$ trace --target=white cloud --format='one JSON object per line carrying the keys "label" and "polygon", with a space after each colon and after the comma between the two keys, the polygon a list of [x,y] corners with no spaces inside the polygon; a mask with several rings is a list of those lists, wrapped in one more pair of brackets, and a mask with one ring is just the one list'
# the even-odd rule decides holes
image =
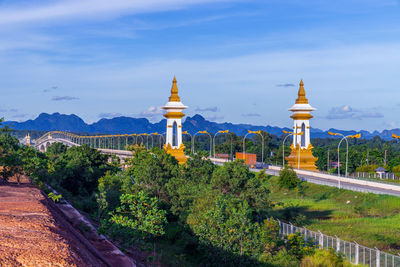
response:
{"label": "white cloud", "polygon": [[216,112],[218,111],[218,107],[216,106],[212,106],[214,107],[207,107],[203,108],[197,107],[195,110],[195,112]]}
{"label": "white cloud", "polygon": [[68,96],[55,96],[51,98],[53,99],[51,100],[56,101],[64,101],[79,100],[79,98],[78,97]]}
{"label": "white cloud", "polygon": [[161,106],[155,107],[157,106],[150,106],[149,108],[144,111],[142,111],[139,115],[139,116],[147,118],[152,121],[156,120],[156,119],[160,118],[160,117],[163,113],[162,107]]}
{"label": "white cloud", "polygon": [[344,106],[337,107],[333,107],[330,111],[326,118],[330,120],[345,119],[359,120],[367,118],[382,118],[385,116],[381,113],[376,111],[372,111],[371,109],[366,110],[354,109],[349,105],[342,105]]}
{"label": "white cloud", "polygon": [[206,3],[221,2],[227,2],[227,0],[148,0],[144,1],[124,0],[69,0],[45,2],[39,3],[35,2],[25,6],[17,5],[0,8],[0,24],[16,24],[49,21],[58,21],[66,19],[81,19],[85,20],[92,19],[101,19],[111,17],[116,17],[128,14],[138,14],[148,12],[154,12],[183,9],[195,5]]}
{"label": "white cloud", "polygon": [[124,115],[120,113],[100,113],[99,115],[98,113],[98,118],[104,118],[109,119],[122,116]]}

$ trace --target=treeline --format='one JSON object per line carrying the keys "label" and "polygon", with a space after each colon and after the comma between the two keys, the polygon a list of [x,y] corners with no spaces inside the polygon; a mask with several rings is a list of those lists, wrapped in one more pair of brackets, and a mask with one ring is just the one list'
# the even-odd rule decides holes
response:
{"label": "treeline", "polygon": [[[52,144],[45,154],[36,151],[32,148],[19,145],[16,139],[7,132],[1,132],[0,137],[0,162],[2,170],[2,179],[6,180],[13,175],[27,175],[33,183],[48,193],[47,185],[53,187],[76,207],[90,216],[98,225],[100,232],[106,234],[126,250],[142,251],[143,257],[150,262],[160,262],[169,266],[265,266],[308,266],[314,262],[328,261],[335,266],[345,266],[343,259],[331,251],[320,251],[310,244],[305,244],[303,237],[297,234],[290,235],[284,240],[279,235],[279,228],[277,222],[269,217],[269,213],[274,204],[269,199],[267,183],[269,176],[262,172],[257,175],[249,171],[242,161],[229,162],[222,166],[215,166],[200,153],[191,157],[185,165],[179,165],[175,158],[158,148],[147,151],[144,147],[134,146],[129,148],[133,153],[133,157],[127,161],[129,168],[123,170],[115,157],[111,159],[86,145],[69,148],[59,143]],[[295,190],[300,182],[290,169],[284,171],[280,180],[281,190]],[[59,201],[60,196],[50,195],[55,201]]]}
{"label": "treeline", "polygon": [[[372,172],[376,167],[381,166],[392,172],[400,173],[400,144],[397,140],[387,141],[382,139],[378,136],[371,139],[348,139],[349,144],[348,161],[348,172],[350,173],[358,171],[363,172]],[[319,159],[316,163],[319,170],[337,172],[336,165],[331,163],[338,162],[338,155],[337,150],[340,139],[336,138],[320,138],[310,140],[314,147],[313,154]],[[282,143],[285,136],[283,135],[278,137],[265,132],[261,132],[264,138],[264,162],[276,165],[281,165],[287,161],[283,161],[282,154],[283,150]],[[238,136],[230,132],[228,135],[219,135],[216,139],[216,153],[222,153],[235,155],[235,152],[243,152],[243,136]],[[245,140],[245,145],[246,153],[253,153],[257,154],[257,160],[261,162],[262,154],[262,138],[258,135],[250,135]],[[200,138],[196,136],[196,151],[201,150],[208,151],[209,138],[205,135]],[[343,175],[345,171],[346,149],[346,142],[343,141],[340,148],[340,162],[342,166],[340,171]],[[290,154],[290,147],[292,140],[289,136],[285,143],[285,158]],[[184,139],[188,141],[185,145],[189,146],[189,139]]]}

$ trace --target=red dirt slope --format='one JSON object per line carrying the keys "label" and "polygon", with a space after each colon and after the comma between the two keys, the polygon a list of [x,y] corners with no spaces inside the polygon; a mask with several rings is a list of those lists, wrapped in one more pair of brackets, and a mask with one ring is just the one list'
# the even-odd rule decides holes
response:
{"label": "red dirt slope", "polygon": [[48,205],[46,199],[39,190],[31,186],[25,184],[23,185],[0,185],[0,266],[104,266],[106,265],[90,252],[76,237],[76,231],[53,209]]}

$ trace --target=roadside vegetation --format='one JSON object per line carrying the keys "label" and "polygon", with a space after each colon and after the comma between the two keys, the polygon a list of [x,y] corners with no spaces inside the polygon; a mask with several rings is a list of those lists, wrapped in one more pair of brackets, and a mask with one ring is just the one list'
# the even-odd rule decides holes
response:
{"label": "roadside vegetation", "polygon": [[[349,220],[365,218],[358,214],[374,215],[392,212],[393,217],[398,206],[389,197],[383,210],[373,203],[382,201],[379,197],[344,191],[328,193],[333,189],[303,184],[290,169],[284,169],[279,178],[269,176],[262,172],[253,174],[242,161],[229,162],[222,166],[215,166],[201,154],[192,157],[185,165],[181,165],[163,150],[154,148],[150,152],[139,146],[129,147],[134,156],[127,161],[128,168],[124,171],[116,158],[111,159],[86,146],[68,148],[61,144],[52,144],[45,154],[36,151],[32,148],[20,145],[6,130],[0,133],[0,149],[1,179],[5,180],[14,175],[25,175],[49,195],[48,184],[89,217],[102,233],[114,240],[123,250],[132,253],[139,251],[149,263],[162,263],[168,266],[233,266],[312,266],[321,261],[328,262],[333,266],[349,266],[339,255],[332,252],[323,252],[309,243],[305,244],[303,238],[297,234],[289,235],[285,240],[278,236],[278,224],[271,216],[311,227],[323,218],[328,222],[336,212]],[[354,206],[348,209],[338,206],[348,207],[339,201],[357,195]],[[386,221],[377,216],[368,229],[381,226]],[[353,229],[337,227],[339,237],[346,239],[345,233]],[[371,233],[370,242],[379,241],[379,237]],[[328,227],[319,229],[329,235]],[[393,234],[393,243],[397,236]],[[365,239],[369,236],[366,230]]]}
{"label": "roadside vegetation", "polygon": [[400,252],[400,233],[399,229],[400,221],[400,198],[393,196],[357,192],[303,182],[300,187],[297,187],[291,190],[284,189],[279,185],[279,177],[270,177],[267,181],[267,187],[270,191],[269,198],[275,205],[270,214],[274,217],[285,221],[289,221],[299,226],[304,226],[311,230],[319,230],[328,235],[337,236],[344,240],[351,241],[356,241],[360,244],[371,247],[377,247],[382,250],[396,254]]}

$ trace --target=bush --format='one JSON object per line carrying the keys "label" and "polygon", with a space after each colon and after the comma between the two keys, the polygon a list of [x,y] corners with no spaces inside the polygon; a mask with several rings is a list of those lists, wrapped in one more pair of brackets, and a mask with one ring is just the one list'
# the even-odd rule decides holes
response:
{"label": "bush", "polygon": [[280,172],[279,175],[278,183],[281,188],[293,189],[296,188],[301,181],[298,177],[295,171],[290,167],[285,166]]}
{"label": "bush", "polygon": [[48,197],[54,201],[54,202],[58,203],[62,197],[61,193],[60,195],[56,195],[51,192],[48,194]]}
{"label": "bush", "polygon": [[123,228],[129,229],[133,237],[137,237],[140,239],[144,239],[164,235],[165,231],[164,229],[167,222],[166,215],[166,211],[159,208],[159,200],[155,197],[151,198],[142,191],[135,195],[123,194],[120,198],[121,204],[112,215],[109,221]]}
{"label": "bush", "polygon": [[314,254],[304,257],[300,265],[302,267],[347,267],[354,266],[350,263],[345,261],[344,258],[339,255],[332,249],[328,250],[316,250]]}

